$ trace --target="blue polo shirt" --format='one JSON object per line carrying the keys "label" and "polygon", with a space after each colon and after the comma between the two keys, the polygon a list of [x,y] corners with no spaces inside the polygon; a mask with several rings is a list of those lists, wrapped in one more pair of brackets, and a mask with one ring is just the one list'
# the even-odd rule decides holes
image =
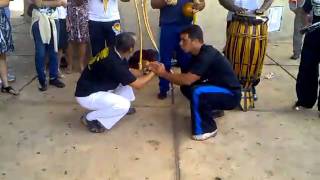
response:
{"label": "blue polo shirt", "polygon": [[165,7],[160,9],[160,26],[173,24],[178,25],[187,25],[192,23],[193,18],[187,17],[183,15],[183,10],[182,12],[183,6],[184,4],[188,2],[192,2],[192,0],[178,0],[178,2],[176,5],[172,6],[165,6]]}

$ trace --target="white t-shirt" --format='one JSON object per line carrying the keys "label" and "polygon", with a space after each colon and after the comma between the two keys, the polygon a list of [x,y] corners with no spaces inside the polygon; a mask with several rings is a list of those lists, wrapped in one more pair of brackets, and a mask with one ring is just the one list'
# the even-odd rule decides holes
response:
{"label": "white t-shirt", "polygon": [[58,7],[57,8],[58,14],[58,18],[61,19],[66,19],[67,13],[67,9],[62,6]]}
{"label": "white t-shirt", "polygon": [[89,20],[103,22],[108,22],[118,20],[120,20],[120,15],[118,7],[118,0],[109,0],[108,3],[107,7],[107,11],[105,13],[104,6],[101,0],[89,0]]}
{"label": "white t-shirt", "polygon": [[[249,14],[254,13],[255,10],[259,8],[260,8],[263,3],[263,0],[233,0],[234,4],[239,7],[241,7],[249,10],[246,12]],[[232,19],[232,15],[235,13],[229,11],[227,18],[227,21],[230,21]]]}

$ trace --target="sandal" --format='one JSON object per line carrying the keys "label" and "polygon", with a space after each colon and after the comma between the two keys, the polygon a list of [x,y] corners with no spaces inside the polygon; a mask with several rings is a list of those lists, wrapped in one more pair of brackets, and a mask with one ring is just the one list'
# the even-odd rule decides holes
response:
{"label": "sandal", "polygon": [[103,133],[105,131],[105,127],[98,121],[97,120],[89,121],[85,118],[83,117],[81,117],[82,123],[87,127],[90,132],[95,133]]}
{"label": "sandal", "polygon": [[6,86],[8,87],[1,87],[1,91],[2,93],[6,93],[11,94],[16,96],[19,95],[19,92],[15,92],[17,91],[15,90],[10,86]]}

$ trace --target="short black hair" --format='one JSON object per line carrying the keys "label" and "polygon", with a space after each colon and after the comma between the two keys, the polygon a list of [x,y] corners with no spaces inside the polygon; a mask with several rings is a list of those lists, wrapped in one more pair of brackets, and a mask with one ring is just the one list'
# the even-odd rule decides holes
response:
{"label": "short black hair", "polygon": [[116,36],[115,48],[117,49],[117,51],[123,52],[127,52],[134,48],[135,42],[136,42],[135,37],[135,33],[131,32],[123,32]]}
{"label": "short black hair", "polygon": [[183,30],[180,34],[188,34],[188,37],[192,40],[196,40],[196,39],[203,43],[204,42],[203,37],[203,32],[200,26],[196,25],[191,25],[189,26]]}

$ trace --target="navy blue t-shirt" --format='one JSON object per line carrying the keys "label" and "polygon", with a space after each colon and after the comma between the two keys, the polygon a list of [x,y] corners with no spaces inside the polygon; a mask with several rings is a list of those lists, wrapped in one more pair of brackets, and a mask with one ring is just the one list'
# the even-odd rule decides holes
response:
{"label": "navy blue t-shirt", "polygon": [[184,16],[183,13],[182,8],[183,10],[183,5],[187,3],[188,2],[192,2],[192,0],[178,0],[178,2],[176,5],[172,6],[166,6],[160,9],[160,26],[165,25],[175,24],[176,25],[187,25],[192,23],[193,18]]}
{"label": "navy blue t-shirt", "polygon": [[[92,58],[94,59],[84,70],[81,75],[80,79],[78,80],[75,95],[77,97],[84,97],[88,96],[93,93],[101,91],[106,91],[113,90],[119,86],[120,84],[124,86],[129,85],[137,79],[129,70],[128,62],[126,60],[122,60],[116,52],[112,48],[109,52],[107,57],[103,58]],[[101,56],[100,53],[95,57]],[[100,52],[108,50],[107,48]]]}
{"label": "navy blue t-shirt", "polygon": [[235,74],[229,61],[216,49],[209,45],[203,45],[200,50],[198,55],[192,57],[189,69],[189,73],[195,74],[201,77],[198,81],[193,84],[194,85],[201,84],[205,84],[212,85],[220,87],[225,88],[232,91],[241,91],[241,86]]}

